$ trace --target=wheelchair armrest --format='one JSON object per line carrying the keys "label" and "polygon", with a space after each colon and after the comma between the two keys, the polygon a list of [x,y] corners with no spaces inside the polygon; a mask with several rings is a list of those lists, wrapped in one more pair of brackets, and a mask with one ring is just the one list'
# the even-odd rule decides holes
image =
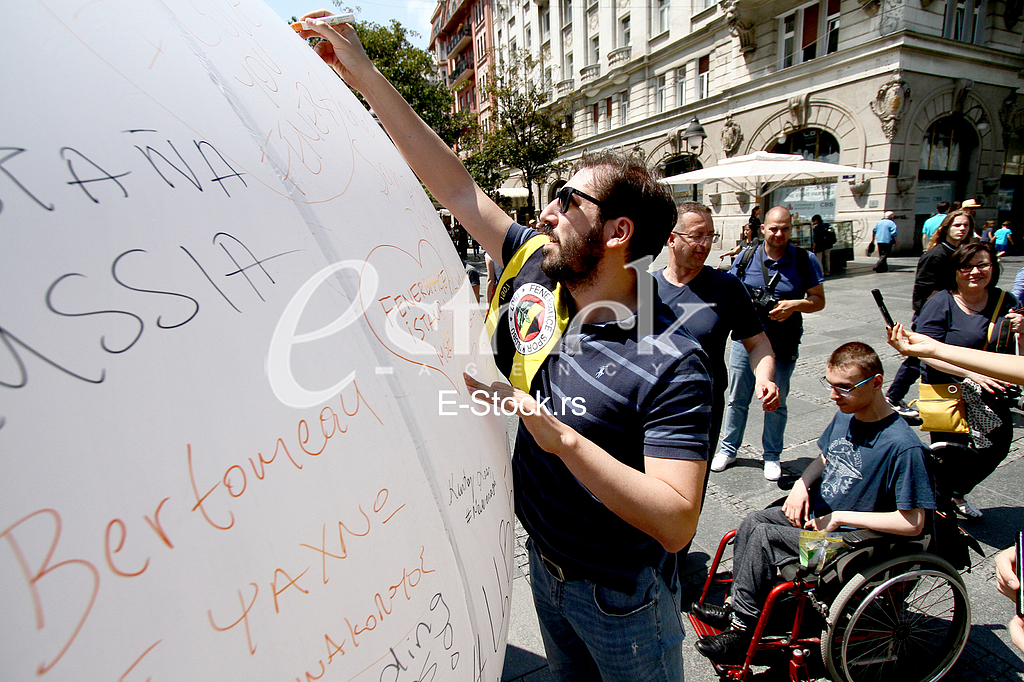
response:
{"label": "wheelchair armrest", "polygon": [[867,529],[856,529],[843,534],[842,538],[845,544],[851,547],[858,548],[891,541],[899,536],[896,536]]}

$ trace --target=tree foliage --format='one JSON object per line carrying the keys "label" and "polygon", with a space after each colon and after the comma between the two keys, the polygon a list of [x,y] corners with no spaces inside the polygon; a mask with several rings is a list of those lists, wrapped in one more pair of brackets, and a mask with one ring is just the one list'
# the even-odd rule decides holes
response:
{"label": "tree foliage", "polygon": [[[451,147],[464,132],[471,128],[476,120],[465,112],[453,113],[454,96],[436,75],[437,71],[431,53],[413,45],[409,39],[419,34],[406,28],[397,20],[392,19],[388,26],[366,21],[357,21],[353,24],[358,36],[368,55],[378,69],[390,81],[418,115]],[[336,0],[335,4],[343,11],[358,12],[359,8],[348,6]],[[371,109],[364,98],[356,91],[356,95],[365,108]],[[311,44],[315,44],[316,39],[311,39]]]}
{"label": "tree foliage", "polygon": [[486,146],[480,143],[476,143],[471,145],[463,159],[463,163],[478,186],[494,201],[506,211],[512,211],[512,202],[510,198],[500,194],[499,189],[504,181],[505,173],[501,171],[504,165],[496,155],[494,146]]}
{"label": "tree foliage", "polygon": [[407,36],[414,33],[403,27],[399,21],[392,19],[388,27],[371,22],[361,21],[355,23],[357,34],[368,55],[378,69],[396,88],[403,97],[420,116],[450,147],[473,122],[466,112],[452,113],[454,95],[437,76],[431,53],[411,44]]}
{"label": "tree foliage", "polygon": [[497,65],[484,89],[485,96],[490,97],[493,111],[490,130],[481,137],[481,153],[523,173],[528,190],[527,211],[532,216],[535,210],[534,184],[546,180],[551,174],[562,170],[557,160],[562,151],[572,140],[572,130],[566,125],[565,116],[560,109],[549,104],[547,93],[536,74],[539,70],[536,63],[528,54],[515,52],[508,61]]}

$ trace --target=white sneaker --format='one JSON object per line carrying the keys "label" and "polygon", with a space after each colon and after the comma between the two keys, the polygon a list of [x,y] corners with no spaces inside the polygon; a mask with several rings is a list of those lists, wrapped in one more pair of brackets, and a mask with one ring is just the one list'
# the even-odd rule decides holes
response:
{"label": "white sneaker", "polygon": [[719,452],[714,455],[711,466],[711,471],[716,472],[721,472],[731,465],[736,461],[737,457],[728,455],[720,450]]}
{"label": "white sneaker", "polygon": [[764,461],[764,478],[770,481],[778,481],[781,476],[781,464],[777,461]]}

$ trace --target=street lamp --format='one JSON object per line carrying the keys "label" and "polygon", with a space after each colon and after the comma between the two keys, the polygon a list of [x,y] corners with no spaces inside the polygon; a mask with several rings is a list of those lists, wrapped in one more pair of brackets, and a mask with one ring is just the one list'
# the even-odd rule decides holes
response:
{"label": "street lamp", "polygon": [[706,140],[707,136],[697,117],[694,117],[689,124],[683,133],[682,136],[686,143],[687,148],[691,154],[698,156],[702,153],[704,141]]}

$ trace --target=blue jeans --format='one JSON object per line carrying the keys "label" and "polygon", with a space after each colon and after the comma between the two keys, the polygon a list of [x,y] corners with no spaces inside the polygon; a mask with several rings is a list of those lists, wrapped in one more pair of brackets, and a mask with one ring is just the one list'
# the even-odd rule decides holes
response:
{"label": "blue jeans", "polygon": [[684,637],[679,589],[672,591],[660,573],[650,566],[641,570],[634,593],[625,593],[585,580],[558,581],[545,567],[535,546],[530,542],[529,554],[531,586],[550,671],[555,680],[587,682],[683,682],[682,642]]}
{"label": "blue jeans", "polygon": [[[755,376],[750,366],[748,353],[740,340],[732,342],[729,366],[729,397],[724,419],[723,434],[720,451],[734,458],[742,443],[755,384]],[[764,413],[764,425],[762,437],[763,457],[764,461],[779,461],[783,445],[783,439],[788,415],[786,402],[796,362],[781,362],[776,359],[774,380],[780,391],[780,406],[774,411]]]}

